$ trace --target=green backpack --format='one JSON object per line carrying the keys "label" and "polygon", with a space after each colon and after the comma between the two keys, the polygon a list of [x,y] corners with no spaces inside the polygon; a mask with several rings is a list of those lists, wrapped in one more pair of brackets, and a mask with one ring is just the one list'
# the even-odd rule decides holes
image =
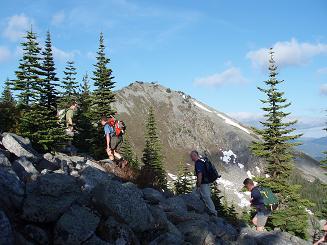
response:
{"label": "green backpack", "polygon": [[259,188],[262,198],[263,196],[264,202],[264,204],[267,209],[273,211],[277,209],[278,207],[279,202],[277,196],[273,193],[271,189],[266,187],[261,187]]}

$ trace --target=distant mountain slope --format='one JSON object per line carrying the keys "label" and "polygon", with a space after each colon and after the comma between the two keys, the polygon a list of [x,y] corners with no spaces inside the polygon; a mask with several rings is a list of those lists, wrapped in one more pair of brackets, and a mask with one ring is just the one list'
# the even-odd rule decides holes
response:
{"label": "distant mountain slope", "polygon": [[298,141],[302,142],[302,145],[298,146],[297,149],[304,152],[312,157],[317,160],[321,160],[324,156],[323,152],[326,151],[327,151],[327,137],[323,137],[319,138],[309,138],[305,139],[305,138]]}
{"label": "distant mountain slope", "polygon": [[[127,124],[127,131],[130,139],[135,148],[138,155],[140,158],[144,144],[144,123],[146,119],[148,110],[150,106],[154,107],[155,115],[158,123],[159,133],[162,142],[166,168],[171,177],[176,173],[178,162],[191,163],[188,155],[191,150],[196,149],[203,153],[207,153],[212,159],[222,174],[221,184],[233,197],[237,203],[245,202],[244,194],[239,192],[242,186],[242,180],[249,175],[251,177],[263,174],[263,162],[259,159],[251,154],[248,146],[254,141],[259,140],[258,136],[251,131],[251,129],[239,123],[225,114],[206,105],[181,92],[174,91],[159,84],[136,82],[118,91],[115,106],[119,113],[120,118],[124,119]],[[299,154],[299,158],[297,161],[299,169],[305,172],[306,177],[312,179],[316,177],[327,183],[327,178],[322,172],[317,161],[303,154]]]}

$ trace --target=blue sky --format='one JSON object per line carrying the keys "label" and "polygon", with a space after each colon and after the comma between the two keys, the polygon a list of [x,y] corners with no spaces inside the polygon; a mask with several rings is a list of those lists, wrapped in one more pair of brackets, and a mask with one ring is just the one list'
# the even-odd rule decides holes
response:
{"label": "blue sky", "polygon": [[99,31],[104,33],[108,56],[111,58],[111,65],[118,89],[134,81],[155,81],[177,90],[181,90],[217,109],[228,114],[245,123],[254,124],[261,116],[259,99],[263,96],[256,89],[267,77],[266,65],[268,48],[274,47],[280,71],[279,78],[286,81],[282,87],[288,99],[293,103],[290,109],[293,117],[299,119],[298,127],[308,137],[324,136],[322,129],[327,117],[324,112],[327,103],[327,1],[294,1],[228,1],[208,0],[200,1],[192,0],[166,1],[98,0],[91,1],[81,0],[66,1],[26,0],[2,0],[0,12],[0,76],[1,86],[7,77],[13,78],[21,53],[19,46],[24,31],[32,24],[39,37],[39,41],[43,43],[46,31],[51,30],[58,74],[61,78],[65,62],[70,59],[76,61],[79,80],[85,72],[92,74],[98,43]]}

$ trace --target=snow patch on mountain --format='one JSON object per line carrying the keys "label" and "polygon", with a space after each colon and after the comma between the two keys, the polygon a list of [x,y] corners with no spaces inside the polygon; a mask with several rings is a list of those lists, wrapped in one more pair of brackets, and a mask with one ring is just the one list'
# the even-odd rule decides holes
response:
{"label": "snow patch on mountain", "polygon": [[240,203],[238,203],[238,207],[239,205],[242,209],[244,207],[248,207],[250,206],[250,202],[245,196],[245,194],[237,191],[234,191],[234,194],[240,199]]}
{"label": "snow patch on mountain", "polygon": [[234,163],[235,165],[236,161],[237,155],[231,150],[227,151],[222,151],[223,155],[224,156],[220,157],[221,160],[227,164],[232,163]]}
{"label": "snow patch on mountain", "polygon": [[244,167],[244,165],[240,163],[238,163],[238,165],[242,170]]}
{"label": "snow patch on mountain", "polygon": [[194,105],[195,105],[201,109],[211,113],[212,111],[207,108],[201,104],[194,100],[193,101]]}
{"label": "snow patch on mountain", "polygon": [[251,179],[255,177],[256,176],[252,175],[252,174],[248,169],[247,174],[247,176]]}
{"label": "snow patch on mountain", "polygon": [[261,172],[260,168],[257,166],[255,167],[257,172],[260,174]]}
{"label": "snow patch on mountain", "polygon": [[236,122],[235,122],[227,117],[217,112],[215,113],[220,117],[225,120],[225,124],[226,123],[233,126],[238,128],[249,134],[250,134],[250,131]]}

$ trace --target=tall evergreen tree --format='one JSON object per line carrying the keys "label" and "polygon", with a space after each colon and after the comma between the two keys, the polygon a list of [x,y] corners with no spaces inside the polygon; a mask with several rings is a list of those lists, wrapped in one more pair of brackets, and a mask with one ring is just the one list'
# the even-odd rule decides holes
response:
{"label": "tall evergreen tree", "polygon": [[42,69],[44,74],[43,75],[44,79],[43,83],[44,91],[45,91],[42,97],[43,102],[49,109],[52,108],[55,112],[57,109],[57,98],[58,94],[57,89],[59,79],[58,79],[56,75],[56,70],[53,55],[51,39],[51,38],[49,30],[46,35],[45,47],[42,53],[43,59]]}
{"label": "tall evergreen tree", "polygon": [[[323,152],[326,156],[324,157],[326,158],[321,161],[322,167],[323,168],[327,170],[327,150],[324,152]],[[325,130],[323,131],[326,131],[327,133],[327,127],[323,129]]]}
{"label": "tall evergreen tree", "polygon": [[103,33],[100,33],[99,48],[97,54],[97,62],[94,66],[96,67],[93,73],[94,86],[95,88],[94,90],[92,103],[94,112],[94,120],[99,121],[102,116],[107,116],[111,115],[115,112],[111,105],[115,100],[114,94],[112,90],[115,86],[115,82],[113,81],[112,70],[108,66],[109,62],[110,64],[110,59],[106,57]]}
{"label": "tall evergreen tree", "polygon": [[129,166],[130,166],[136,169],[139,169],[140,165],[138,158],[130,142],[129,137],[126,133],[124,136],[124,141],[122,145],[121,150],[122,155],[127,162],[128,162]]}
{"label": "tall evergreen tree", "polygon": [[[43,53],[43,58],[41,55],[41,49],[38,44],[36,34],[30,29],[25,37],[26,41],[21,43],[23,50],[23,56],[20,61],[20,65],[16,74],[17,79],[12,81],[13,87],[14,89],[19,91],[18,95],[20,104],[22,109],[22,115],[19,121],[19,130],[22,135],[28,137],[36,148],[40,150],[54,150],[66,140],[66,136],[63,129],[58,125],[56,115],[56,90],[53,79],[54,79],[53,72],[54,64],[52,59],[51,42],[47,42],[45,51]],[[48,37],[46,41],[50,41]]]}
{"label": "tall evergreen tree", "polygon": [[18,69],[15,73],[17,78],[12,81],[13,86],[13,90],[19,91],[17,95],[19,99],[19,103],[24,107],[30,105],[33,101],[38,100],[37,96],[40,94],[39,91],[41,88],[43,71],[42,73],[41,57],[40,55],[41,49],[37,41],[37,37],[31,27],[31,30],[27,31],[25,38],[24,36],[25,41],[21,43],[23,50],[23,55],[20,61]]}
{"label": "tall evergreen tree", "polygon": [[72,99],[73,100],[77,100],[77,94],[78,94],[77,90],[79,86],[78,82],[76,80],[76,73],[77,75],[76,69],[74,65],[74,61],[67,61],[67,63],[64,72],[64,77],[62,81],[62,86],[63,92],[61,93],[60,106],[62,108],[67,108],[71,106]]}
{"label": "tall evergreen tree", "polygon": [[266,105],[262,108],[265,113],[265,121],[261,123],[264,128],[255,131],[261,136],[262,141],[254,142],[251,147],[254,154],[265,159],[266,163],[266,173],[270,175],[270,178],[258,178],[259,185],[270,187],[279,196],[280,202],[280,209],[272,213],[272,225],[301,237],[305,237],[308,224],[307,220],[306,205],[310,205],[308,201],[301,198],[299,194],[299,190],[300,186],[290,185],[288,180],[293,168],[293,147],[298,144],[292,141],[302,136],[297,134],[290,134],[296,130],[290,126],[296,125],[296,121],[286,121],[287,116],[290,114],[283,111],[290,105],[284,97],[284,92],[281,92],[278,87],[283,81],[276,78],[277,74],[277,68],[274,59],[274,53],[271,48],[270,52],[269,67],[269,78],[265,83],[268,88],[257,88],[262,92],[266,94],[267,99],[260,101]]}
{"label": "tall evergreen tree", "polygon": [[159,137],[157,131],[157,127],[154,114],[153,108],[151,106],[146,124],[146,138],[145,147],[143,151],[143,155],[142,160],[145,165],[141,169],[151,176],[150,181],[154,186],[163,189],[167,189],[167,183],[166,174],[163,165],[163,157],[161,153],[161,146]]}
{"label": "tall evergreen tree", "polygon": [[181,162],[180,161],[179,168],[177,178],[175,182],[174,181],[175,193],[178,194],[184,194],[191,193],[193,190],[195,185],[195,181],[193,179],[193,175],[189,170],[186,165]]}
{"label": "tall evergreen tree", "polygon": [[79,107],[77,111],[75,119],[77,132],[74,136],[74,145],[80,149],[81,151],[86,153],[91,154],[95,151],[95,146],[96,148],[98,144],[94,141],[97,137],[97,125],[92,124],[91,105],[91,93],[89,81],[87,73],[83,77],[81,86],[80,87],[80,92],[78,96],[78,101]]}
{"label": "tall evergreen tree", "polygon": [[15,102],[10,86],[10,81],[8,78],[5,82],[5,86],[2,93],[0,100],[1,102],[8,103],[13,103]]}
{"label": "tall evergreen tree", "polygon": [[18,115],[18,111],[16,107],[15,101],[12,94],[10,86],[10,82],[8,78],[5,82],[5,86],[0,99],[0,133],[3,132],[15,132],[17,124]]}

